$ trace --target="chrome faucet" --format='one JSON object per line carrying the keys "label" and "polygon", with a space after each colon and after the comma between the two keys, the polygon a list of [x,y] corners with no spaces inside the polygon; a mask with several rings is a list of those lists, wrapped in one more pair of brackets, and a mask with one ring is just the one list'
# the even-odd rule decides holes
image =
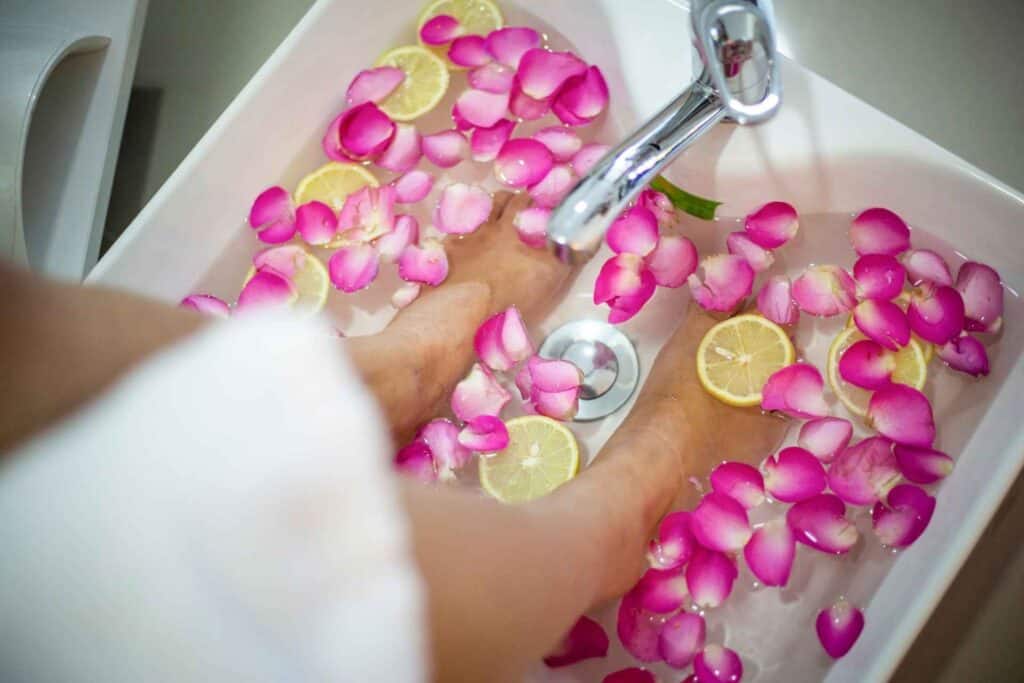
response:
{"label": "chrome faucet", "polygon": [[564,261],[573,262],[590,256],[599,247],[608,227],[631,200],[637,196],[664,167],[717,123],[726,118],[742,124],[755,124],[771,118],[781,102],[781,88],[775,42],[772,0],[691,0],[691,20],[697,59],[701,65],[700,75],[684,92],[599,161],[554,210],[549,220],[548,239],[557,256]]}

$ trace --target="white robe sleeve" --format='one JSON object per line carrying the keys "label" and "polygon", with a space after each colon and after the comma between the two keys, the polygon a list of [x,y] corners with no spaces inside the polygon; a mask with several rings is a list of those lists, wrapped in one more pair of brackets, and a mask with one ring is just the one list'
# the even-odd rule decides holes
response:
{"label": "white robe sleeve", "polygon": [[333,334],[321,325],[266,314],[218,324],[147,362],[102,397],[10,455],[0,477],[0,680],[153,681],[419,681],[428,678],[425,595],[412,555],[408,526],[391,469],[392,448],[379,412]]}

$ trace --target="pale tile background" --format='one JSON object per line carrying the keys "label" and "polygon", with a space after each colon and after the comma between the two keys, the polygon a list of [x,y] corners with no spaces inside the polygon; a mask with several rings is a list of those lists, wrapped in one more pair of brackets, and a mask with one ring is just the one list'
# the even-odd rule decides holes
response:
{"label": "pale tile background", "polygon": [[[1019,66],[1024,40],[1024,3],[1017,0],[776,0],[782,47],[788,55],[1015,188],[1024,188],[1024,80]],[[152,0],[138,63],[135,91],[129,112],[108,222],[107,243],[118,235],[311,4],[312,0]],[[915,645],[895,679],[901,682],[936,681],[950,683],[1024,680],[1024,553],[1019,550],[1024,533],[1024,499],[1020,480],[981,543]]]}

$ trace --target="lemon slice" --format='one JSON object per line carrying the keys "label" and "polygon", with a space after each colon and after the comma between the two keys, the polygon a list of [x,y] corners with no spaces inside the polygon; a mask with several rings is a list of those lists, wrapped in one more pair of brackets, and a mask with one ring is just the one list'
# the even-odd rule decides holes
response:
{"label": "lemon slice", "polygon": [[[318,258],[296,245],[284,245],[273,249],[278,259],[285,260],[288,265],[283,264],[279,269],[283,275],[288,275],[287,271],[292,270],[289,279],[295,288],[298,295],[291,306],[304,313],[311,315],[322,310],[326,302],[329,290],[329,275],[325,266]],[[243,287],[255,273],[255,267],[250,267],[243,283]]]}
{"label": "lemon slice", "polygon": [[[935,352],[935,346],[912,333],[911,337],[921,348],[926,365],[931,362]],[[905,313],[909,304],[909,294],[904,290],[894,301]],[[846,327],[852,327],[856,325],[852,315],[847,318]]]}
{"label": "lemon slice", "polygon": [[[417,36],[421,35],[420,30],[429,19],[439,15],[446,15],[451,16],[458,20],[464,31],[464,35],[473,34],[485,37],[494,30],[502,28],[504,24],[503,17],[498,6],[489,0],[436,0],[427,4],[421,13],[417,22]],[[462,68],[450,63],[447,59],[447,52],[448,46],[424,46],[445,61],[449,68],[461,70]]]}
{"label": "lemon slice", "polygon": [[405,78],[395,91],[377,105],[395,121],[411,121],[433,109],[443,98],[448,88],[450,78],[446,62],[424,47],[415,45],[395,48],[387,52],[378,59],[374,66],[392,66],[400,69],[405,73]]}
{"label": "lemon slice", "polygon": [[744,407],[760,405],[762,388],[771,374],[794,362],[795,350],[786,332],[776,324],[759,315],[745,314],[720,322],[708,331],[702,340],[697,352],[697,369],[700,382],[708,392],[723,402],[733,406]]}
{"label": "lemon slice", "polygon": [[[838,365],[842,352],[855,342],[866,338],[857,328],[852,326],[846,328],[834,339],[829,348],[828,365],[828,379],[834,393],[853,414],[865,417],[872,392],[846,382],[839,374]],[[924,387],[927,377],[927,360],[921,344],[913,337],[907,345],[895,353],[895,369],[892,378],[894,382],[905,384],[920,390]]]}
{"label": "lemon slice", "polygon": [[579,449],[573,433],[561,423],[548,417],[533,415],[513,419],[507,423],[510,439],[509,445],[503,450],[493,455],[480,457],[479,470],[481,484],[484,490],[497,499],[506,503],[523,503],[546,495],[573,478],[579,470]]}
{"label": "lemon slice", "polygon": [[296,206],[315,200],[320,201],[330,206],[336,211],[340,211],[348,195],[364,187],[378,187],[380,182],[364,167],[357,164],[338,162],[329,162],[304,177],[300,182],[294,194]]}

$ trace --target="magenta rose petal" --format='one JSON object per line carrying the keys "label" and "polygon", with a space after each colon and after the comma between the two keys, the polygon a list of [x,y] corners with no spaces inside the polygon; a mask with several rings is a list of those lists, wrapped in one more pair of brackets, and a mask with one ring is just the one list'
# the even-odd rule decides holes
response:
{"label": "magenta rose petal", "polygon": [[596,143],[588,143],[581,148],[572,158],[571,164],[577,175],[582,176],[587,174],[599,160],[605,156],[610,150],[610,146]]}
{"label": "magenta rose petal", "polygon": [[437,418],[424,425],[417,433],[416,440],[427,444],[433,456],[434,462],[439,472],[450,472],[460,469],[470,462],[473,454],[471,450],[459,443],[459,428],[449,420],[442,418]]}
{"label": "magenta rose petal", "polygon": [[372,160],[381,154],[390,144],[396,133],[396,124],[372,102],[366,102],[348,109],[339,116],[337,128],[338,144],[343,154],[348,158],[354,160]]}
{"label": "magenta rose petal", "polygon": [[645,256],[652,252],[658,243],[658,226],[654,214],[647,209],[639,206],[634,206],[621,214],[611,225],[606,234],[606,241],[609,247],[617,254],[626,253]]}
{"label": "magenta rose petal", "polygon": [[853,426],[848,420],[841,418],[825,417],[808,421],[803,424],[798,435],[797,445],[811,453],[824,463],[830,463],[844,449],[849,445],[853,432]]}
{"label": "magenta rose petal", "polygon": [[676,288],[682,286],[690,275],[694,273],[698,264],[698,255],[696,247],[689,238],[679,235],[664,235],[659,238],[656,248],[645,258],[646,266],[653,276],[656,283],[660,286],[671,288]]}
{"label": "magenta rose petal", "polygon": [[731,592],[738,571],[735,563],[728,555],[704,548],[698,548],[685,569],[687,587],[694,602],[701,607],[710,608],[718,607],[725,601]]}
{"label": "magenta rose petal", "polygon": [[351,194],[347,197],[338,217],[338,227],[340,232],[344,233],[355,230],[359,236],[356,241],[366,242],[377,238],[393,230],[395,221],[394,206],[398,192],[392,185],[378,188],[365,187]]}
{"label": "magenta rose petal", "polygon": [[889,300],[898,296],[902,290],[907,274],[903,265],[893,256],[882,254],[867,254],[859,258],[853,266],[853,276],[856,283],[857,296],[862,299],[874,299]]}
{"label": "magenta rose petal", "polygon": [[659,614],[666,614],[674,612],[680,608],[689,596],[686,581],[682,571],[678,569],[668,570],[648,569],[630,592],[635,595],[639,605],[644,610]]}
{"label": "magenta rose petal", "polygon": [[634,295],[643,288],[642,275],[644,268],[643,260],[635,254],[623,253],[610,258],[602,267],[595,281],[593,300],[594,304],[611,303],[618,298]]}
{"label": "magenta rose petal", "polygon": [[437,479],[437,473],[432,452],[429,446],[421,441],[413,441],[399,450],[395,457],[394,464],[397,471],[427,484]]}
{"label": "magenta rose petal", "polygon": [[687,282],[695,301],[703,308],[710,311],[729,312],[736,308],[744,298],[750,294],[752,290],[755,273],[745,259],[731,254],[718,254],[704,258],[700,265],[704,273],[703,282],[695,272],[688,277]]}
{"label": "magenta rose petal", "polygon": [[296,229],[291,197],[287,190],[277,185],[266,189],[258,195],[251,208],[248,219],[249,225],[255,230],[260,241],[270,244],[278,244],[288,241],[294,236]]}
{"label": "magenta rose petal", "polygon": [[499,62],[515,69],[519,67],[521,59],[525,53],[534,48],[539,48],[542,42],[540,34],[532,28],[526,27],[507,27],[490,32],[485,41],[486,48],[492,57]]}
{"label": "magenta rose petal", "polygon": [[826,485],[825,471],[821,463],[814,455],[800,447],[788,447],[783,449],[775,456],[770,456],[763,462],[765,490],[776,499],[785,502],[799,502],[822,492]]}
{"label": "magenta rose petal", "polygon": [[518,236],[523,243],[533,248],[543,248],[547,241],[547,227],[552,209],[540,207],[530,207],[519,212],[513,220]]}
{"label": "magenta rose petal", "polygon": [[746,217],[744,226],[746,232],[753,241],[764,249],[774,249],[782,246],[795,237],[799,229],[799,221],[797,212],[793,206],[785,202],[776,201],[768,203]]}
{"label": "magenta rose petal", "polygon": [[758,311],[766,318],[780,325],[792,325],[799,321],[799,309],[792,297],[792,290],[789,278],[785,276],[773,276],[764,283],[758,294],[757,301]]}
{"label": "magenta rose petal", "polygon": [[471,88],[464,91],[456,100],[455,109],[461,118],[473,126],[478,127],[489,127],[494,125],[503,118],[509,107],[509,100],[510,96],[508,92],[500,93],[489,92]]}
{"label": "magenta rose petal", "polygon": [[744,508],[748,510],[760,505],[765,500],[765,485],[761,473],[755,468],[748,464],[737,462],[725,462],[715,467],[710,476],[710,482],[713,490],[735,500]]}
{"label": "magenta rose petal", "polygon": [[533,48],[523,54],[517,68],[517,80],[523,93],[535,100],[544,100],[555,94],[569,78],[583,74],[587,71],[587,65],[575,55],[567,51],[551,51],[540,48]]}
{"label": "magenta rose petal", "polygon": [[760,246],[745,232],[733,232],[728,235],[726,243],[728,252],[744,259],[757,274],[770,268],[774,261],[772,253]]}
{"label": "magenta rose petal", "polygon": [[937,285],[953,286],[953,279],[948,264],[941,256],[932,250],[924,249],[912,249],[902,256],[902,263],[909,281],[911,285],[918,286],[925,282]]}
{"label": "magenta rose petal", "polygon": [[910,386],[897,383],[893,383],[875,392],[870,399],[867,416],[870,425],[882,435],[897,443],[926,448],[931,446],[935,438],[935,426],[931,406],[924,394]]}
{"label": "magenta rose petal", "polygon": [[486,48],[486,42],[483,36],[475,35],[467,35],[455,38],[451,43],[448,50],[448,59],[455,65],[466,68],[472,68],[482,66],[493,60]]}
{"label": "magenta rose petal", "polygon": [[335,237],[338,227],[337,217],[332,209],[327,205],[318,201],[311,201],[297,208],[295,219],[295,227],[304,241],[311,245],[325,245]]}
{"label": "magenta rose petal", "polygon": [[511,395],[497,381],[491,372],[484,366],[479,363],[475,363],[467,376],[456,385],[451,398],[451,406],[455,415],[464,422],[469,422],[480,415],[498,416],[506,403],[511,399]]}
{"label": "magenta rose petal", "polygon": [[860,340],[844,350],[839,360],[838,369],[840,376],[846,381],[859,387],[870,390],[876,390],[888,385],[895,369],[895,357],[876,342],[869,340]]}
{"label": "magenta rose petal", "polygon": [[1003,290],[999,274],[992,267],[976,262],[966,262],[959,269],[955,287],[962,297],[967,331],[997,333],[1001,327],[1003,310]]}
{"label": "magenta rose petal", "polygon": [[533,138],[548,147],[557,162],[569,162],[584,146],[579,136],[569,129],[562,126],[551,126],[542,129],[533,135]]}
{"label": "magenta rose petal", "polygon": [[664,661],[673,668],[682,669],[690,665],[698,653],[705,647],[706,627],[704,618],[697,614],[682,611],[671,618],[664,624],[659,639],[659,654]]}
{"label": "magenta rose petal", "polygon": [[856,543],[859,537],[859,533],[855,524],[845,517],[845,506],[839,498],[831,494],[821,494],[795,504],[787,511],[786,520],[798,542],[825,553],[834,554],[843,554],[849,551]]}
{"label": "magenta rose petal", "polygon": [[907,547],[917,540],[929,524],[936,504],[935,498],[929,495],[920,487],[908,484],[902,484],[892,489],[884,506],[881,502],[876,503],[872,510],[872,524],[874,532],[882,544],[895,548]]}
{"label": "magenta rose petal", "polygon": [[837,266],[827,264],[809,267],[793,283],[792,291],[794,299],[801,310],[812,315],[828,317],[848,311],[856,305],[856,285],[852,277],[843,269]]}
{"label": "magenta rose petal", "polygon": [[447,278],[449,266],[446,252],[442,244],[435,240],[423,240],[419,245],[411,244],[404,249],[398,260],[398,271],[401,278],[408,282],[414,282],[436,286],[440,284]]}
{"label": "magenta rose petal", "polygon": [[609,101],[609,90],[602,73],[598,67],[590,66],[585,73],[567,79],[551,104],[552,111],[561,122],[570,126],[583,126],[591,122],[606,109]]}
{"label": "magenta rose petal", "polygon": [[571,362],[558,359],[550,360],[535,356],[531,356],[528,362],[528,366],[532,382],[532,386],[546,392],[559,392],[574,389],[580,386],[582,380],[579,369]]}
{"label": "magenta rose petal", "polygon": [[542,117],[550,111],[551,102],[550,99],[537,100],[526,95],[522,90],[518,80],[515,81],[511,92],[509,104],[509,111],[515,116],[526,121],[536,120]]}
{"label": "magenta rose petal", "polygon": [[881,254],[896,256],[910,248],[910,231],[903,219],[888,209],[875,207],[864,211],[853,219],[849,232],[850,241],[858,255]]}
{"label": "magenta rose petal", "polygon": [[581,616],[562,640],[553,652],[544,657],[543,662],[550,668],[557,668],[571,665],[584,660],[594,658],[602,658],[607,656],[609,645],[609,638],[600,624],[586,616]]}
{"label": "magenta rose petal", "polygon": [[648,562],[651,567],[657,569],[675,569],[681,567],[689,561],[698,546],[697,542],[690,529],[691,514],[686,511],[676,511],[665,516],[659,525],[657,538],[652,540],[649,545],[647,555]]}
{"label": "magenta rose petal", "polygon": [[367,244],[349,244],[334,252],[328,262],[328,270],[332,284],[338,289],[347,293],[355,292],[365,288],[377,277],[379,266],[379,253],[373,245]]}
{"label": "magenta rose petal", "polygon": [[508,119],[503,118],[491,127],[483,128],[474,128],[471,134],[470,146],[472,159],[479,162],[493,162],[497,157],[498,153],[511,136],[516,123]]}
{"label": "magenta rose petal", "polygon": [[958,290],[948,286],[934,286],[927,283],[911,293],[906,315],[907,319],[913,332],[926,341],[941,345],[959,336],[965,325],[965,305]]}
{"label": "magenta rose petal", "polygon": [[697,683],[736,683],[742,679],[743,669],[742,662],[739,656],[732,650],[723,646],[714,644],[706,646],[696,657],[694,661],[694,673]]}
{"label": "magenta rose petal", "polygon": [[[645,268],[640,271],[638,287],[631,293],[618,296],[609,302],[610,310],[608,318],[608,323],[617,324],[628,321],[638,313],[653,295],[656,289],[656,283],[653,273]],[[633,255],[623,254],[616,257],[633,257]]]}
{"label": "magenta rose petal", "polygon": [[864,627],[864,616],[860,609],[852,605],[843,598],[819,613],[815,624],[818,638],[827,654],[834,659],[838,659],[848,653],[859,637]]}
{"label": "magenta rose petal", "polygon": [[984,345],[978,339],[965,334],[936,348],[936,352],[939,358],[947,364],[950,368],[976,377],[988,375],[990,371],[988,355]]}
{"label": "magenta rose petal", "polygon": [[349,107],[353,107],[368,102],[378,103],[387,97],[404,81],[405,75],[403,71],[395,67],[384,66],[360,71],[349,85],[346,94],[346,102]]}
{"label": "magenta rose petal", "polygon": [[529,195],[537,206],[548,208],[555,208],[576,183],[577,179],[571,168],[568,164],[556,164],[543,179],[529,188]]}
{"label": "magenta rose petal", "polygon": [[409,170],[418,163],[422,154],[422,139],[420,134],[412,124],[397,124],[395,134],[390,144],[374,162],[379,167],[398,173],[403,173]]}
{"label": "magenta rose petal", "polygon": [[752,533],[745,509],[742,505],[732,498],[721,493],[712,492],[704,495],[697,507],[692,513],[690,523],[691,530],[700,544],[706,548],[722,552],[737,552],[746,544]]}
{"label": "magenta rose petal", "polygon": [[513,87],[515,72],[512,68],[496,62],[491,62],[470,70],[467,76],[470,87],[475,89],[497,94],[509,93]]}
{"label": "magenta rose petal", "polygon": [[805,363],[796,363],[783,368],[771,375],[762,390],[762,409],[772,411],[778,410],[792,417],[800,419],[809,419],[828,416],[828,408],[824,398],[824,383],[820,372],[812,365]]}
{"label": "magenta rose petal", "polygon": [[869,505],[884,498],[892,488],[899,482],[901,474],[897,460],[892,451],[892,442],[882,437],[870,437],[844,449],[831,464],[828,473],[828,484],[830,489],[845,502],[854,505]]}
{"label": "magenta rose petal", "polygon": [[256,270],[272,270],[286,279],[292,280],[305,263],[305,258],[310,257],[303,247],[295,245],[284,245],[261,250],[253,255],[252,262]]}
{"label": "magenta rose petal", "polygon": [[510,139],[504,144],[498,154],[495,164],[495,175],[502,184],[514,188],[527,187],[541,181],[550,171],[554,165],[553,156],[546,146],[535,140],[527,138]]}
{"label": "magenta rose petal", "polygon": [[433,46],[444,45],[448,44],[463,32],[460,22],[452,16],[446,15],[437,15],[426,21],[420,29],[419,36],[424,44]]}
{"label": "magenta rose petal", "polygon": [[889,350],[896,351],[909,343],[911,331],[907,317],[903,310],[896,304],[886,300],[867,299],[858,304],[854,309],[853,314],[856,327],[870,339]]}
{"label": "magenta rose petal", "polygon": [[531,389],[530,400],[533,408],[537,414],[543,415],[559,421],[566,421],[572,419],[577,414],[580,391],[579,387],[563,391],[549,392],[534,387]]}
{"label": "magenta rose petal", "polygon": [[385,262],[396,262],[400,256],[409,245],[418,243],[419,237],[419,226],[417,221],[412,215],[403,215],[396,216],[393,230],[379,238],[376,243],[380,257]]}
{"label": "magenta rose petal", "polygon": [[755,529],[751,539],[744,548],[744,557],[752,573],[766,586],[785,586],[788,582],[796,552],[796,538],[784,519],[774,519]]}
{"label": "magenta rose petal", "polygon": [[278,273],[268,268],[263,268],[256,271],[252,278],[248,280],[238,297],[237,309],[241,311],[255,308],[290,305],[297,297],[297,292],[290,281]]}
{"label": "magenta rose petal", "polygon": [[481,187],[464,183],[453,183],[444,188],[434,212],[434,224],[441,231],[447,234],[463,235],[475,232],[487,219],[491,212],[493,201],[492,196]]}
{"label": "magenta rose petal", "polygon": [[433,187],[434,179],[432,175],[423,170],[413,169],[392,182],[395,189],[395,201],[400,203],[407,204],[419,202],[427,196]]}
{"label": "magenta rose petal", "polygon": [[215,296],[206,294],[194,294],[183,298],[179,304],[180,307],[193,310],[205,315],[222,318],[226,318],[230,316],[230,309],[227,303]]}
{"label": "magenta rose petal", "polygon": [[637,596],[631,591],[622,598],[619,607],[617,617],[617,634],[623,646],[633,657],[642,662],[655,662],[661,660],[658,644],[661,627],[661,620],[658,616],[641,608]]}
{"label": "magenta rose petal", "polygon": [[503,421],[497,417],[490,415],[480,415],[468,421],[468,422],[458,435],[458,441],[462,446],[475,452],[486,453],[493,453],[504,449],[509,444],[509,433]]}
{"label": "magenta rose petal", "polygon": [[916,448],[899,444],[896,444],[893,449],[901,472],[906,479],[912,482],[920,484],[931,484],[944,478],[950,474],[954,467],[954,460],[948,455],[942,452],[928,448]]}
{"label": "magenta rose petal", "polygon": [[602,683],[656,683],[656,677],[649,671],[635,667],[629,667],[609,674],[602,679]]}
{"label": "magenta rose petal", "polygon": [[[515,307],[511,307],[486,320],[477,330],[474,337],[474,348],[478,357],[491,369],[499,371],[509,371],[520,361],[527,359],[533,353],[533,347],[521,316]],[[579,374],[573,365],[565,361],[551,361],[568,365],[572,370],[574,382],[573,386],[579,386]],[[570,385],[558,389],[570,388]]]}
{"label": "magenta rose petal", "polygon": [[469,155],[469,144],[463,134],[456,130],[447,130],[422,137],[422,153],[433,164],[442,168],[450,168],[465,160]]}

